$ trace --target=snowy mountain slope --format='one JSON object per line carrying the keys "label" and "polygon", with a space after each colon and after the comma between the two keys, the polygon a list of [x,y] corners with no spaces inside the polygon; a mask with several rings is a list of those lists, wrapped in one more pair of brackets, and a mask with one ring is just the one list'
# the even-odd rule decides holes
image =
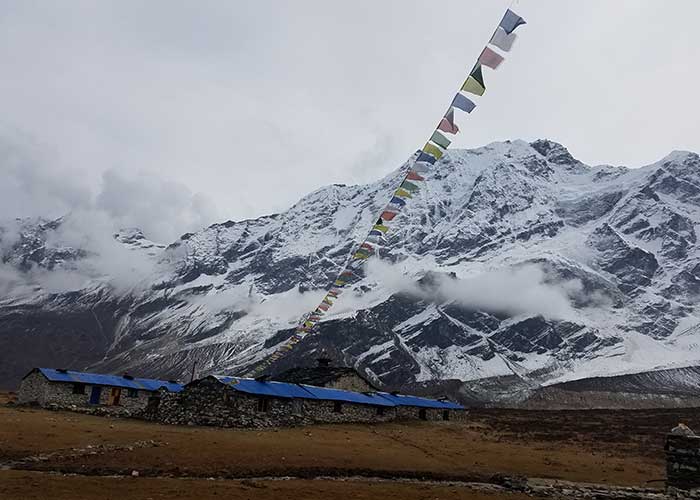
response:
{"label": "snowy mountain slope", "polygon": [[[700,284],[696,227],[700,222],[700,159],[693,153],[676,152],[645,168],[589,167],[574,159],[563,146],[543,139],[530,144],[520,141],[497,143],[473,150],[451,151],[428,176],[422,190],[395,220],[380,262],[371,263],[365,279],[339,300],[316,336],[311,336],[274,369],[308,361],[323,349],[391,387],[447,380],[518,381],[509,385],[521,389],[592,376],[640,372],[662,367],[694,365],[700,359],[697,300]],[[163,248],[133,230],[116,239],[157,263],[141,284],[115,290],[108,276],[95,277],[71,293],[87,304],[99,288],[104,339],[89,357],[94,369],[122,370],[167,376],[185,376],[196,361],[199,372],[243,371],[273,351],[290,333],[300,315],[315,307],[356,241],[363,237],[400,178],[401,168],[375,184],[360,186],[331,185],[311,193],[285,212],[252,220],[216,224]],[[31,343],[31,335],[75,336],[59,319],[82,309],[72,303],[54,308],[56,299],[36,288],[30,293],[9,292],[0,303],[0,344]],[[51,271],[69,269],[87,257],[78,250],[45,245],[47,231],[60,231],[60,220],[30,241],[6,250],[2,260],[20,270],[41,267]],[[31,311],[56,311],[50,329],[43,321],[33,322]],[[91,327],[86,319],[80,335],[90,336]],[[0,375],[15,380],[21,369]],[[4,326],[10,313],[14,319],[12,329]],[[84,358],[76,359],[72,366],[87,364]]]}

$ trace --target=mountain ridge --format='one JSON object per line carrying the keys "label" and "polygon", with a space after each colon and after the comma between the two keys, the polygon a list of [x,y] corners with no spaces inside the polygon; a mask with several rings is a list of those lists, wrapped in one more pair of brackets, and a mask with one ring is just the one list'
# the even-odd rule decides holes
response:
{"label": "mountain ridge", "polygon": [[[395,220],[386,245],[378,251],[382,261],[371,265],[366,277],[340,300],[318,334],[299,346],[277,368],[310,361],[319,348],[334,353],[335,357],[392,387],[446,380],[470,381],[515,376],[535,387],[580,376],[607,375],[618,364],[641,371],[698,360],[696,335],[677,335],[700,320],[695,311],[700,285],[696,227],[700,222],[700,159],[692,152],[674,152],[650,165],[636,169],[607,166],[590,167],[577,160],[561,145],[547,140],[494,143],[474,150],[451,150],[428,175],[420,193]],[[242,221],[226,221],[183,236],[168,246],[151,243],[139,232],[117,239],[156,262],[148,284],[114,293],[107,280],[91,279],[85,293],[73,290],[81,300],[97,296],[105,308],[108,344],[101,347],[103,356],[89,364],[96,369],[141,371],[145,374],[185,376],[196,361],[202,373],[213,371],[242,372],[270,353],[290,332],[300,315],[310,310],[390,195],[400,176],[400,168],[375,183],[358,186],[330,185],[312,192],[284,212]],[[51,299],[0,299],[0,320],[11,317],[19,329],[27,332],[28,310],[55,311],[60,318],[67,291]],[[2,260],[16,267],[24,261],[40,267],[68,268],[86,255],[44,247],[40,252],[7,251]],[[10,331],[0,326],[0,343],[9,344]],[[0,376],[16,380],[18,370]],[[53,254],[53,267],[41,260]],[[90,335],[87,323],[80,335]]]}

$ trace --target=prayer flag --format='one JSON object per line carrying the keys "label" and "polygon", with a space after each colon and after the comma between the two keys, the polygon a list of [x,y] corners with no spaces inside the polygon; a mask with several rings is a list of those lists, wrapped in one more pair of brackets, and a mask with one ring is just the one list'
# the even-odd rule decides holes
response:
{"label": "prayer flag", "polygon": [[390,221],[398,214],[394,212],[384,211],[382,214],[382,218],[385,220]]}
{"label": "prayer flag", "polygon": [[442,150],[433,144],[431,143],[426,143],[426,144],[423,148],[424,151],[438,159],[440,159],[443,155],[444,154]]}
{"label": "prayer flag", "polygon": [[[463,95],[458,93],[453,100],[452,105],[454,107],[469,113],[476,107],[475,103]],[[428,151],[424,147],[424,151],[431,153]]]}
{"label": "prayer flag", "polygon": [[438,130],[454,135],[455,134],[459,131],[459,129],[457,125],[453,123],[450,123],[447,118],[442,118],[440,123],[438,126]]}
{"label": "prayer flag", "polygon": [[479,63],[484,65],[495,70],[500,65],[504,58],[494,51],[488,47],[485,47],[482,52],[478,59]]}
{"label": "prayer flag", "polygon": [[497,47],[506,52],[510,50],[513,44],[517,37],[516,33],[508,33],[500,26],[494,33],[489,43]]}
{"label": "prayer flag", "polygon": [[474,77],[470,76],[466,80],[460,90],[471,93],[475,95],[481,96],[485,93],[485,89]]}
{"label": "prayer flag", "polygon": [[422,150],[421,152],[416,160],[416,162],[425,162],[430,164],[434,164],[436,162],[436,158],[431,156]]}
{"label": "prayer flag", "polygon": [[507,34],[511,33],[519,26],[527,22],[522,18],[509,9],[508,9],[505,14],[499,25]]}
{"label": "prayer flag", "polygon": [[372,228],[374,229],[383,232],[381,233],[386,233],[389,229],[387,226],[381,225],[376,225]]}
{"label": "prayer flag", "polygon": [[449,139],[448,139],[438,131],[436,130],[432,135],[430,139],[430,141],[431,141],[443,148],[446,149],[448,148],[451,142]]}
{"label": "prayer flag", "polygon": [[401,184],[401,188],[402,188],[410,192],[415,192],[419,190],[419,187],[409,181],[405,181]]}
{"label": "prayer flag", "polygon": [[408,198],[412,198],[412,194],[407,191],[401,188],[400,188],[395,192],[395,196],[400,197]]}
{"label": "prayer flag", "polygon": [[370,256],[366,253],[361,251],[357,251],[353,256],[352,258],[358,260],[358,259],[361,260],[368,259]]}
{"label": "prayer flag", "polygon": [[422,181],[426,180],[413,170],[412,170],[408,172],[407,179],[409,180],[418,181]]}
{"label": "prayer flag", "polygon": [[481,86],[485,88],[485,84],[484,82],[482,69],[480,64],[477,63],[472,71],[469,76],[470,76],[476,80]]}
{"label": "prayer flag", "polygon": [[391,204],[395,204],[402,207],[406,204],[405,200],[402,199],[398,197],[394,196],[390,201]]}

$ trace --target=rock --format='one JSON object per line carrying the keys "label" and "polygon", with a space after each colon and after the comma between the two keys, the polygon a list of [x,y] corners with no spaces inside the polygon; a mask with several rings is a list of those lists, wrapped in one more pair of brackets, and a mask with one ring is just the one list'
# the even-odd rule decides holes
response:
{"label": "rock", "polygon": [[693,437],[697,436],[692,429],[691,429],[686,425],[682,423],[679,423],[678,425],[671,430],[671,434],[676,435],[686,436],[689,437]]}
{"label": "rock", "polygon": [[132,470],[131,475],[133,477],[139,477],[140,474],[139,473],[137,470]]}

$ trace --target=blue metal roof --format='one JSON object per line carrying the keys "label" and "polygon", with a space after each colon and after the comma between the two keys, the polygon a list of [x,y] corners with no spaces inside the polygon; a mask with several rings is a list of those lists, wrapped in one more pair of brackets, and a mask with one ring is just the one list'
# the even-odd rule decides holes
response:
{"label": "blue metal roof", "polygon": [[318,400],[329,400],[371,405],[394,407],[394,403],[376,394],[372,394],[320,387],[306,385],[302,385],[303,388],[315,396]]}
{"label": "blue metal roof", "polygon": [[87,373],[68,370],[62,371],[50,368],[37,368],[49,381],[57,382],[78,383],[118,387],[139,390],[156,391],[162,387],[171,392],[180,392],[183,387],[181,384],[167,381],[154,379],[136,378],[131,379],[116,375]]}
{"label": "blue metal roof", "polygon": [[446,401],[441,401],[413,396],[397,395],[382,392],[374,393],[363,393],[308,385],[271,381],[260,381],[245,378],[217,375],[212,376],[223,384],[231,386],[234,390],[250,394],[274,397],[340,401],[351,403],[390,407],[397,406],[409,406],[440,409],[465,409],[461,405]]}
{"label": "blue metal roof", "polygon": [[252,379],[214,375],[214,377],[222,383],[231,386],[234,390],[250,394],[261,395],[284,398],[294,398],[315,399],[315,397],[299,385],[287,383],[269,381],[263,382]]}
{"label": "blue metal roof", "polygon": [[397,406],[409,406],[440,409],[464,409],[464,407],[453,402],[436,400],[414,396],[394,394],[381,392],[380,391],[379,395],[393,402]]}

